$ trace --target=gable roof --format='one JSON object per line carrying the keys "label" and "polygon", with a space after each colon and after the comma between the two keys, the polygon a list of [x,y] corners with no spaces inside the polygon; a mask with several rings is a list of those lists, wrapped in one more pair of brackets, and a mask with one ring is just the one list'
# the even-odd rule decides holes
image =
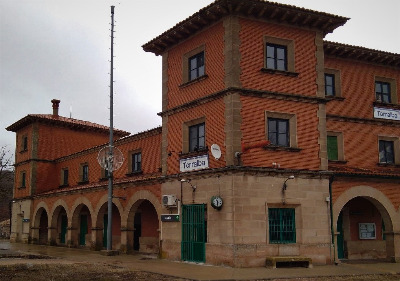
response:
{"label": "gable roof", "polygon": [[[109,127],[86,121],[49,114],[30,114],[23,118],[6,128],[7,132],[8,131],[16,132],[22,128],[36,122],[48,124],[58,126],[66,127],[73,130],[84,131],[94,131],[100,133],[109,134]],[[114,129],[114,135],[121,137],[130,135],[130,133],[125,131],[121,130]]]}
{"label": "gable roof", "polygon": [[297,26],[312,28],[321,30],[324,34],[331,33],[333,30],[347,22],[348,18],[311,10],[290,5],[281,4],[262,0],[217,0],[176,25],[142,46],[145,51],[160,55],[173,46],[220,20],[224,17],[229,15],[233,15],[262,20],[266,20],[289,24]]}

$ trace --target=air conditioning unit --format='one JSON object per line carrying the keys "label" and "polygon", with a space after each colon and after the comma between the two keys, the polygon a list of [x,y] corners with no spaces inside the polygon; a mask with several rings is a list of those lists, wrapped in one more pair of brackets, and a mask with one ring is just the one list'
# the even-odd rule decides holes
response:
{"label": "air conditioning unit", "polygon": [[162,203],[164,207],[173,207],[177,206],[177,200],[175,195],[163,195],[162,198]]}

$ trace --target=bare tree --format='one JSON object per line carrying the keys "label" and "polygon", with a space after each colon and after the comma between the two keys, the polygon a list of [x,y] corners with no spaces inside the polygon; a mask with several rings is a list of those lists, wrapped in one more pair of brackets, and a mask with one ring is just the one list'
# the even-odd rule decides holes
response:
{"label": "bare tree", "polygon": [[0,206],[0,221],[4,220],[9,218],[9,203],[12,199],[13,193],[13,188],[14,172],[13,159],[12,155],[10,151],[5,145],[0,148]]}

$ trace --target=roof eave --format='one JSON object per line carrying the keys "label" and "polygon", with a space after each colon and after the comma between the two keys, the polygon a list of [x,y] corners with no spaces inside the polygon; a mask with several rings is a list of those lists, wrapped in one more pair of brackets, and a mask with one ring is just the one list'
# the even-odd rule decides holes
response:
{"label": "roof eave", "polygon": [[233,15],[262,20],[272,21],[321,30],[325,34],[333,32],[334,29],[345,24],[349,18],[347,18],[288,5],[281,4],[259,0],[217,0],[208,6],[200,10],[191,16],[142,46],[145,51],[160,55],[173,46],[220,20],[224,17],[229,15]]}

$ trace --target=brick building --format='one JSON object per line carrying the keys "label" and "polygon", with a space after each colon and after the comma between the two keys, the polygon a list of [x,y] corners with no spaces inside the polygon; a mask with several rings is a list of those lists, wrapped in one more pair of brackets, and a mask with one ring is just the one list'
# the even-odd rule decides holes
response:
{"label": "brick building", "polygon": [[[113,248],[129,253],[133,251],[157,253],[164,258],[243,267],[263,266],[267,256],[304,256],[312,259],[314,263],[325,264],[344,259],[384,259],[400,262],[400,110],[398,92],[400,77],[400,55],[359,47],[324,41],[324,36],[347,22],[347,18],[291,6],[256,0],[217,0],[144,45],[143,50],[162,56],[162,126],[134,135],[117,130],[115,144],[123,153],[126,160],[114,176],[113,221]],[[58,116],[58,100],[53,100],[53,115],[28,115],[6,129],[16,132],[17,143],[15,183],[11,240],[16,241],[87,247],[98,250],[104,248],[106,239],[107,209],[107,174],[97,163],[98,150],[107,145],[108,128],[88,122]]]}

